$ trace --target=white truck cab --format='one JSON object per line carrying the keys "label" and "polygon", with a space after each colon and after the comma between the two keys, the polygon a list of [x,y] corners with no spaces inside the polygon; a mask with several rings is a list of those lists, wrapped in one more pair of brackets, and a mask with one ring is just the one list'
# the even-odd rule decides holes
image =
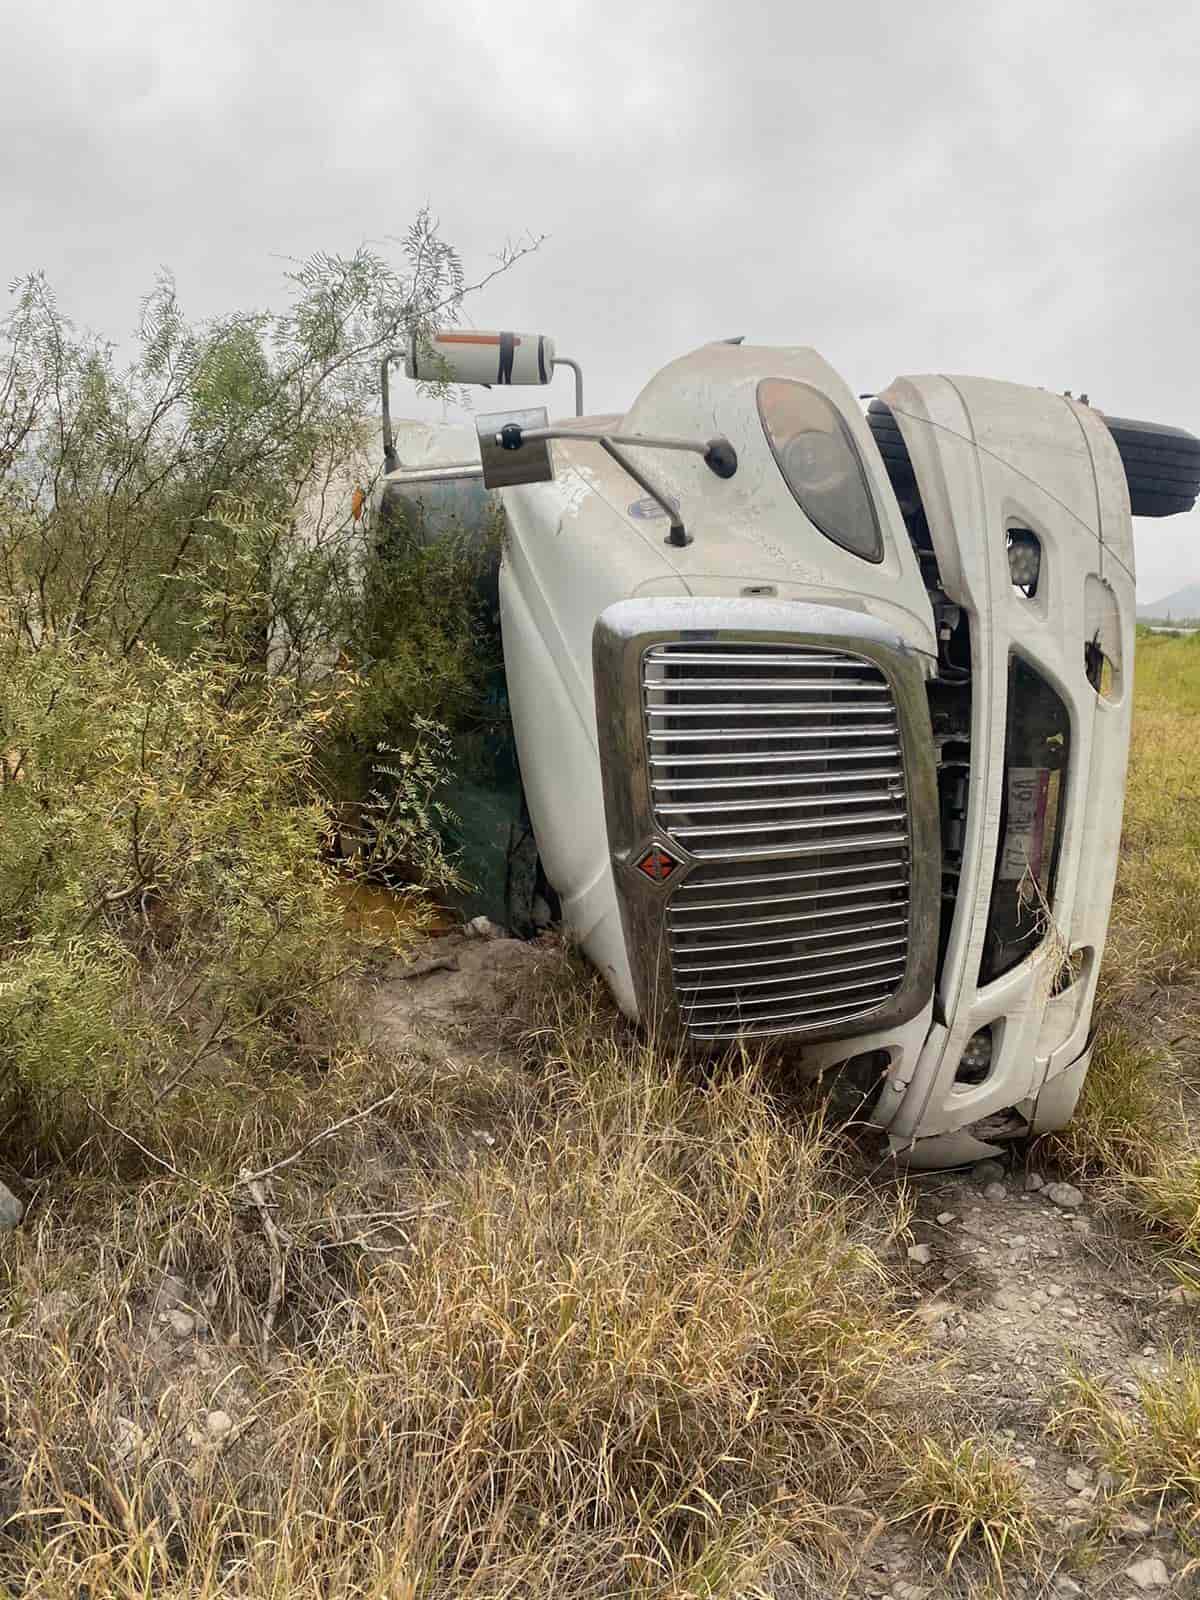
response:
{"label": "white truck cab", "polygon": [[[508,695],[528,811],[545,875],[561,901],[563,919],[632,1019],[681,1031],[697,1049],[786,1043],[813,1072],[841,1067],[870,1089],[873,1121],[912,1166],[957,1165],[1069,1120],[1090,1061],[1090,1020],[1116,870],[1129,733],[1135,614],[1130,488],[1150,515],[1188,508],[1200,489],[1200,441],[1181,431],[1107,419],[1085,402],[987,378],[902,377],[864,411],[843,381],[813,349],[709,343],[656,373],[624,415],[548,421],[532,410],[479,418],[480,462],[400,464],[390,438],[388,484],[431,497],[471,476],[498,490],[507,531],[498,583]],[[407,353],[410,376],[447,367],[462,381],[546,382],[557,363],[550,340],[486,333]]]}

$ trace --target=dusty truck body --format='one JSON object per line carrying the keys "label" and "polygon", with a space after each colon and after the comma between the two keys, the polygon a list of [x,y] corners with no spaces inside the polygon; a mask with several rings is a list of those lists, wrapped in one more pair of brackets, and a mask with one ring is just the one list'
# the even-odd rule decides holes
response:
{"label": "dusty truck body", "polygon": [[1089,1063],[1091,1014],[1116,870],[1129,735],[1135,601],[1130,486],[1180,501],[1146,510],[1183,509],[1198,487],[1181,475],[1200,443],[1177,431],[1113,423],[1082,401],[985,378],[900,378],[867,411],[815,350],[712,343],[662,369],[623,415],[547,423],[531,410],[479,418],[480,466],[390,464],[388,483],[424,492],[478,471],[499,493],[507,529],[498,584],[508,693],[527,806],[544,871],[571,929],[629,1017],[677,1029],[701,1049],[786,1041],[814,1072],[844,1065],[872,1089],[871,1119],[912,1165],[968,1161],[1069,1120]]}

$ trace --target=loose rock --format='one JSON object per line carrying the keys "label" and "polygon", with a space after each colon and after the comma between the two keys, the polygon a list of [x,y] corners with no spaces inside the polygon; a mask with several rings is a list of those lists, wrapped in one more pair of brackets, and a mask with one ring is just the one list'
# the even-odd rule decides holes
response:
{"label": "loose rock", "polygon": [[1083,1196],[1080,1190],[1072,1185],[1064,1183],[1052,1183],[1044,1187],[1045,1197],[1058,1207],[1065,1209],[1073,1209],[1082,1204]]}
{"label": "loose rock", "polygon": [[1151,1557],[1135,1563],[1125,1570],[1125,1574],[1139,1589],[1146,1591],[1165,1587],[1169,1582],[1169,1572],[1163,1560],[1157,1557]]}
{"label": "loose rock", "polygon": [[1069,1468],[1065,1474],[1065,1482],[1068,1487],[1078,1492],[1088,1488],[1091,1483],[1091,1473],[1082,1468]]}
{"label": "loose rock", "polygon": [[908,1247],[907,1254],[909,1260],[918,1265],[927,1265],[933,1260],[933,1252],[931,1246],[925,1242]]}
{"label": "loose rock", "polygon": [[1035,1171],[1031,1171],[1026,1174],[1024,1185],[1026,1192],[1033,1193],[1039,1191],[1045,1186],[1045,1182],[1042,1176]]}
{"label": "loose rock", "polygon": [[195,1330],[196,1320],[190,1313],[177,1309],[166,1313],[166,1319],[174,1336],[178,1338],[185,1338],[191,1336]]}
{"label": "loose rock", "polygon": [[937,1225],[945,1227],[957,1220],[957,1215],[949,1211],[938,1214],[936,1219]]}
{"label": "loose rock", "polygon": [[972,1175],[975,1181],[981,1184],[988,1184],[1001,1181],[1005,1175],[1005,1170],[1002,1164],[993,1160],[984,1160],[975,1165]]}
{"label": "loose rock", "polygon": [[24,1215],[24,1205],[6,1185],[0,1182],[0,1232],[11,1231],[19,1225]]}
{"label": "loose rock", "polygon": [[1007,1198],[1007,1189],[1002,1182],[988,1183],[983,1192],[984,1198],[992,1202],[1001,1201]]}
{"label": "loose rock", "polygon": [[231,1417],[226,1411],[217,1409],[207,1413],[205,1420],[205,1430],[212,1439],[221,1439],[230,1433],[233,1427],[233,1421]]}

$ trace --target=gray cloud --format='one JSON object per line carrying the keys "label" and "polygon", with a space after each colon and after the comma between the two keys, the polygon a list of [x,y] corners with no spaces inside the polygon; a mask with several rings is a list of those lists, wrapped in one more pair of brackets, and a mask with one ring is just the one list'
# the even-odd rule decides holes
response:
{"label": "gray cloud", "polygon": [[[658,365],[706,338],[739,333],[764,342],[815,344],[863,391],[906,371],[971,371],[1088,393],[1102,408],[1200,428],[1191,319],[1200,116],[1194,95],[1200,16],[1192,7],[1151,14],[1077,0],[948,6],[940,0],[826,6],[771,0],[643,4],[418,4],[114,0],[16,9],[0,13],[0,270],[44,266],[77,319],[123,339],[158,266],[169,264],[194,315],[279,300],[283,258],[395,236],[426,200],[476,271],[503,241],[530,230],[550,236],[541,251],[473,303],[472,320],[546,329],[586,364],[590,405],[619,409]],[[1139,528],[1140,590],[1148,599],[1200,574],[1200,516]]]}

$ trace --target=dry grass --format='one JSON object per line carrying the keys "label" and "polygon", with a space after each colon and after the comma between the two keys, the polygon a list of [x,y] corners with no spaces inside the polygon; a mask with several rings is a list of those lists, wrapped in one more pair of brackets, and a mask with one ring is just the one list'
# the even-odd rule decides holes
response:
{"label": "dry grass", "polygon": [[[273,1213],[285,1244],[286,1288],[276,1338],[264,1359],[258,1343],[273,1263],[259,1214],[223,1176],[254,1158],[285,1120],[279,1091],[224,1121],[221,1160],[212,1144],[171,1147],[177,1177],[127,1153],[119,1183],[47,1175],[45,1192],[0,1269],[7,1309],[0,1327],[0,1591],[51,1597],[217,1596],[706,1595],[741,1593],[799,1554],[834,1564],[864,1526],[863,1497],[887,1494],[896,1473],[889,1445],[902,1415],[929,1392],[916,1331],[895,1300],[879,1252],[905,1220],[850,1183],[817,1116],[781,1111],[752,1067],[703,1084],[621,1032],[605,1002],[573,971],[546,991],[520,1058],[496,1065],[485,1100],[487,1137],[472,1139],[481,1108],[427,1063],[408,1062],[412,1091],[276,1177]],[[215,1336],[199,1346],[170,1344],[153,1321],[153,1293],[165,1264],[189,1283]],[[349,1085],[337,1077],[308,1087],[300,1121],[318,1127],[346,1104]],[[226,1409],[234,1431],[210,1439],[204,1418]]]}
{"label": "dry grass", "polygon": [[986,1439],[967,1438],[955,1443],[928,1437],[920,1440],[906,1466],[895,1500],[901,1516],[946,1550],[947,1572],[964,1555],[978,1549],[984,1553],[1003,1589],[1006,1564],[1033,1562],[1042,1542],[1042,1532],[1027,1485],[1013,1462]]}
{"label": "dry grass", "polygon": [[1172,1354],[1160,1375],[1140,1378],[1136,1400],[1077,1370],[1070,1373],[1052,1421],[1052,1430],[1060,1440],[1086,1453],[1115,1479],[1119,1496],[1154,1501],[1193,1524],[1200,1516],[1200,1364],[1194,1354]]}

